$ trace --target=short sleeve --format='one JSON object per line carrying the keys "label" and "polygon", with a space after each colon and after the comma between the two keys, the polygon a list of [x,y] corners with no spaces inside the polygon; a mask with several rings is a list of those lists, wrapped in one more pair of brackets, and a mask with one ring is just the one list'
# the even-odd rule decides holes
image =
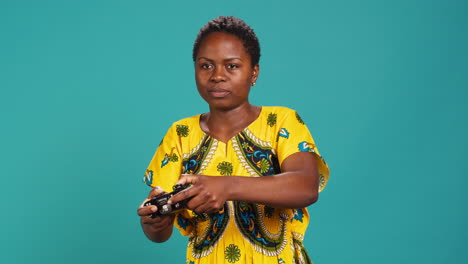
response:
{"label": "short sleeve", "polygon": [[313,138],[309,130],[297,112],[293,110],[288,109],[289,111],[284,115],[279,123],[279,128],[277,140],[277,150],[278,160],[280,164],[288,157],[293,154],[299,152],[309,152],[313,153],[317,161],[320,182],[319,191],[323,190],[329,178],[329,168],[325,161],[320,154]]}
{"label": "short sleeve", "polygon": [[147,169],[143,180],[148,186],[153,187],[159,186],[167,192],[171,192],[173,186],[178,180],[181,174],[181,163],[182,163],[180,151],[180,141],[173,124],[168,131],[161,142]]}
{"label": "short sleeve", "polygon": [[[151,187],[159,186],[167,192],[171,192],[173,191],[172,187],[176,184],[182,172],[182,152],[181,139],[177,132],[177,125],[173,124],[164,137],[156,151],[146,171],[143,179],[144,183]],[[187,210],[184,210],[176,213],[174,224],[184,236],[190,235],[193,230],[193,220],[191,216],[191,211]]]}

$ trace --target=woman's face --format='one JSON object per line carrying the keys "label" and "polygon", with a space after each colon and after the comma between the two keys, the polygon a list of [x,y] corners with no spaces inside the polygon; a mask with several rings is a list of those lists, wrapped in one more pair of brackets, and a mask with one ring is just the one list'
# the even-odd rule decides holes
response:
{"label": "woman's face", "polygon": [[199,48],[195,63],[195,70],[196,82],[198,90],[203,99],[210,105],[210,109],[231,110],[244,105],[248,105],[248,96],[251,84],[257,80],[259,69],[258,65],[252,67],[250,55],[246,51],[241,40],[236,36],[228,33],[218,32],[214,32],[205,37]]}

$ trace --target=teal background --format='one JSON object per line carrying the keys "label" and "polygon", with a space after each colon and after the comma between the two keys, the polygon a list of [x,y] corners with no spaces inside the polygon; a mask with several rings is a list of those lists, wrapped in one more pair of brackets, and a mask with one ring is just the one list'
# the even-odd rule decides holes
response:
{"label": "teal background", "polygon": [[185,263],[185,239],[177,233],[165,244],[154,244],[146,239],[140,229],[136,210],[148,191],[141,178],[161,138],[173,121],[208,110],[196,92],[191,55],[193,41],[200,27],[217,15],[236,15],[255,28],[262,45],[261,74],[250,98],[254,104],[287,106],[300,111],[331,168],[330,182],[317,203],[310,207],[312,220],[304,242],[315,263],[467,263],[467,154],[468,22],[466,1],[371,0],[289,1],[172,1],[4,1],[0,3],[0,113],[1,174],[0,263]]}

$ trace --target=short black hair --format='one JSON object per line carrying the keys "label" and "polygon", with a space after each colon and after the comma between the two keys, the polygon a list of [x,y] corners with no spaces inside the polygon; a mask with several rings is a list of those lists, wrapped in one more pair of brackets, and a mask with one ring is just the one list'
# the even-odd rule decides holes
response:
{"label": "short black hair", "polygon": [[193,60],[195,63],[198,52],[201,43],[205,37],[214,32],[222,32],[231,34],[236,36],[243,41],[244,47],[251,58],[251,62],[252,66],[258,65],[260,58],[260,45],[257,37],[252,28],[248,25],[242,20],[238,18],[231,16],[220,16],[210,21],[204,26],[200,30],[194,43],[193,50]]}

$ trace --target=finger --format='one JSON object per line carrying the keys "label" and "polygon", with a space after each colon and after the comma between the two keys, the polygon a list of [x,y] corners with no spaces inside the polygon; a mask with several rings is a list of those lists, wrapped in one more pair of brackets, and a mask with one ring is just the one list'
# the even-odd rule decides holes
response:
{"label": "finger", "polygon": [[141,218],[141,222],[144,224],[145,224],[157,226],[163,225],[160,223],[164,223],[168,220],[167,219],[171,220],[176,215],[172,214],[167,214],[169,215],[159,215],[154,217],[154,218],[150,216],[144,216]]}
{"label": "finger", "polygon": [[174,220],[174,215],[167,215],[169,216],[161,217],[160,216],[160,221],[156,223],[152,224],[151,223],[151,228],[152,228],[154,232],[159,232],[172,225]]}
{"label": "finger", "polygon": [[186,206],[188,209],[195,210],[204,210],[203,204],[204,205],[208,205],[212,202],[209,193],[204,192],[200,192],[199,187],[194,186],[196,187],[193,187],[195,191],[194,195],[188,200]]}
{"label": "finger", "polygon": [[167,203],[170,204],[174,204],[176,203],[190,198],[197,194],[197,192],[196,188],[191,187],[189,188],[184,190],[176,194],[169,199]]}
{"label": "finger", "polygon": [[181,175],[177,183],[177,184],[181,185],[188,184],[196,184],[198,180],[198,175],[188,174],[181,174]]}
{"label": "finger", "polygon": [[197,213],[198,214],[206,213],[205,212],[204,205],[202,204],[196,204],[195,206],[191,206],[190,209],[191,210]]}
{"label": "finger", "polygon": [[150,192],[148,196],[149,200],[150,199],[154,197],[156,197],[164,193],[166,193],[161,187],[157,186],[153,188]]}
{"label": "finger", "polygon": [[186,205],[187,208],[193,210],[197,210],[196,212],[208,213],[213,212],[219,211],[224,205],[222,201],[218,199],[214,196],[209,193],[205,192],[204,192],[195,196],[188,201]]}
{"label": "finger", "polygon": [[210,204],[202,203],[192,209],[194,211],[199,214],[206,213],[210,213],[220,210],[218,209],[214,209]]}
{"label": "finger", "polygon": [[153,218],[149,216],[146,216],[142,218],[142,223],[147,225],[151,225],[153,227],[157,228],[161,227],[165,225],[165,219],[167,218],[163,218],[160,216],[156,216],[158,217]]}
{"label": "finger", "polygon": [[164,219],[163,216],[157,215],[159,216],[154,217],[154,218],[149,215],[150,216],[146,216],[142,217],[141,221],[143,224],[154,225],[160,225],[160,222]]}
{"label": "finger", "polygon": [[200,214],[203,213],[209,213],[207,214],[218,212],[223,209],[224,206],[221,206],[219,207],[214,204],[204,203],[202,204],[201,204],[192,210],[195,211],[195,212]]}
{"label": "finger", "polygon": [[153,205],[149,206],[138,207],[137,214],[140,216],[149,216],[157,211],[157,207]]}
{"label": "finger", "polygon": [[146,199],[140,204],[139,208],[141,208],[145,207],[145,203],[149,201],[150,201],[150,199]]}

